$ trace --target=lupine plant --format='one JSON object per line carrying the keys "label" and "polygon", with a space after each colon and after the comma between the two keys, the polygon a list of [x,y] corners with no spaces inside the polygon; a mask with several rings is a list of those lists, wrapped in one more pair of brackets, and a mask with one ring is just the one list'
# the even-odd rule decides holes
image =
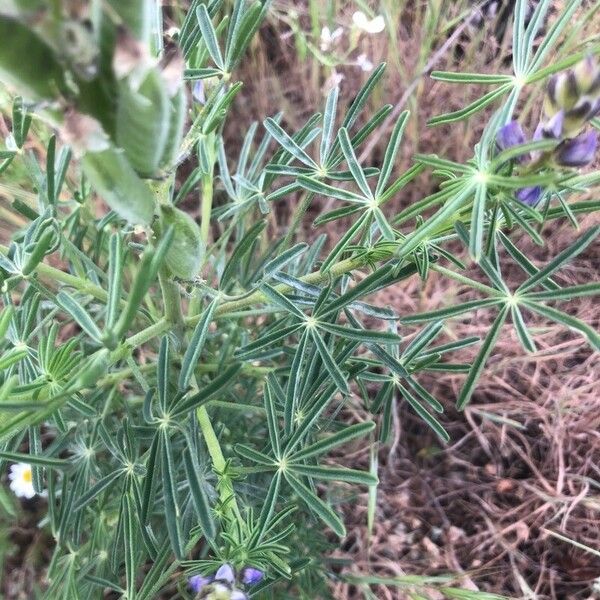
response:
{"label": "lupine plant", "polygon": [[[439,416],[443,405],[420,381],[423,372],[464,372],[464,384],[455,401],[460,410],[468,404],[502,329],[512,325],[526,352],[537,351],[527,319],[533,313],[583,335],[594,349],[600,349],[599,333],[568,313],[569,299],[600,292],[597,282],[563,287],[554,275],[593,242],[599,228],[580,230],[577,216],[599,209],[598,201],[582,200],[583,193],[598,182],[600,173],[578,170],[594,160],[600,93],[599,46],[589,44],[565,55],[558,44],[580,3],[571,0],[540,40],[538,34],[551,2],[542,0],[525,25],[525,1],[517,2],[513,30],[514,75],[435,72],[431,76],[445,82],[494,86],[493,90],[458,112],[433,117],[431,125],[454,123],[487,108],[489,119],[471,159],[461,164],[436,155],[414,155],[409,169],[398,174],[397,164],[408,113],[398,115],[381,162],[361,165],[356,154],[394,108],[388,104],[369,116],[365,108],[386,67],[375,68],[358,95],[347,105],[332,88],[320,114],[312,115],[298,131],[288,131],[283,114],[267,115],[230,146],[223,139],[224,124],[236,119],[231,103],[244,91],[235,74],[270,7],[267,0],[193,0],[179,13],[179,28],[163,35],[163,15],[156,0],[68,2],[10,0],[0,6],[0,75],[13,94],[12,132],[0,154],[3,177],[19,166],[26,171],[34,201],[14,200],[12,207],[26,222],[0,250],[0,457],[15,492],[44,495],[48,516],[40,523],[55,539],[47,576],[46,598],[151,600],[167,590],[170,597],[219,599],[325,597],[330,568],[323,558],[346,532],[338,502],[366,491],[372,520],[378,483],[376,459],[366,471],[339,464],[345,446],[359,443],[375,451],[390,438],[394,402],[407,403],[444,443],[450,438]],[[471,298],[424,313],[408,313],[377,305],[375,292],[411,278],[427,279],[433,272],[471,290]],[[562,218],[573,223],[573,243],[544,265],[536,265],[518,246],[519,232],[544,245],[544,224]],[[485,338],[443,339],[447,320],[483,309],[495,312]],[[404,187],[428,170],[437,190],[396,213],[389,209]],[[282,203],[298,198],[286,234],[279,239],[272,234],[273,214]],[[301,224],[318,198],[329,198],[334,208],[315,217],[313,239],[300,239]],[[533,97],[540,125],[530,137],[519,121],[523,97]],[[510,290],[501,273],[507,259],[523,270],[523,284]],[[33,127],[48,142],[43,158],[26,146]],[[342,219],[349,224],[340,238],[328,234],[327,224]],[[452,354],[472,345],[472,362],[456,362]],[[447,598],[461,593],[446,583]]]}

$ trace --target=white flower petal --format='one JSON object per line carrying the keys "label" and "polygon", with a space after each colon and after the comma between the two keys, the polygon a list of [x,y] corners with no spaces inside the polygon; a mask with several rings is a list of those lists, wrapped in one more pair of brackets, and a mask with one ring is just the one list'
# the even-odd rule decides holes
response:
{"label": "white flower petal", "polygon": [[366,54],[362,54],[357,57],[355,64],[360,67],[363,71],[368,72],[372,70],[374,66],[372,62],[367,58]]}
{"label": "white flower petal", "polygon": [[369,20],[365,13],[361,11],[355,11],[352,17],[353,23],[359,28],[364,30],[368,25]]}
{"label": "white flower petal", "polygon": [[379,33],[385,30],[385,21],[383,16],[379,15],[375,17],[375,18],[368,22],[366,31],[369,33]]}
{"label": "white flower petal", "polygon": [[11,466],[8,476],[10,481],[9,487],[15,494],[18,497],[29,499],[33,498],[36,494],[33,485],[31,466],[24,463],[17,463],[12,465]]}
{"label": "white flower petal", "polygon": [[353,15],[352,19],[355,26],[369,34],[380,33],[385,29],[385,21],[382,15],[379,15],[370,20],[362,11],[356,11]]}

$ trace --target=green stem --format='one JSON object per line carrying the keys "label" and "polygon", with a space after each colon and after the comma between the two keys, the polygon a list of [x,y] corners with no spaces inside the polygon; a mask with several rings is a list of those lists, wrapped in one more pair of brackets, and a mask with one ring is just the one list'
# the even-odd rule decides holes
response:
{"label": "green stem", "polygon": [[300,224],[306,213],[314,197],[315,193],[311,192],[305,194],[300,202],[296,206],[293,214],[291,223],[289,227],[281,247],[281,251],[287,250],[292,244],[294,236],[299,228]]}
{"label": "green stem", "polygon": [[159,270],[159,282],[161,289],[163,299],[165,319],[167,320],[168,324],[173,326],[182,333],[184,329],[184,319],[181,306],[181,294],[177,283],[172,281],[167,271],[164,267]]}
{"label": "green stem", "polygon": [[435,264],[430,266],[431,269],[445,276],[455,280],[468,286],[476,289],[492,297],[502,297],[506,295],[503,292],[464,276],[456,272],[439,265]]}
{"label": "green stem", "polygon": [[219,481],[218,489],[221,502],[227,511],[244,527],[244,522],[237,503],[233,486],[230,478],[224,474],[227,468],[227,464],[222,451],[207,410],[205,406],[201,406],[196,411],[198,423],[202,432],[213,465],[213,469],[217,474]]}
{"label": "green stem", "polygon": [[202,179],[201,217],[201,238],[205,248],[207,248],[210,231],[210,223],[213,199],[213,179],[212,174],[205,174]]}

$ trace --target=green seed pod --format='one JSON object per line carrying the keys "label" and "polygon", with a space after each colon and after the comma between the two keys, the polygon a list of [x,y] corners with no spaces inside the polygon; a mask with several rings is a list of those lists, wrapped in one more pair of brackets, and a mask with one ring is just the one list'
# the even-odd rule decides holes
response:
{"label": "green seed pod", "polygon": [[138,40],[149,45],[152,32],[152,27],[155,20],[155,2],[152,0],[108,0],[108,4],[112,7],[122,20],[124,24]]}
{"label": "green seed pod", "polygon": [[108,358],[109,354],[105,348],[96,353],[98,354],[82,368],[79,373],[73,384],[73,389],[81,389],[95,386],[100,378],[106,374],[109,364]]}
{"label": "green seed pod", "polygon": [[15,88],[26,97],[32,100],[52,100],[58,97],[60,93],[65,87],[64,72],[52,50],[39,36],[17,20],[0,15],[0,72],[0,78],[4,82]]}
{"label": "green seed pod", "polygon": [[157,69],[151,68],[137,90],[133,89],[131,83],[131,77],[120,82],[116,124],[116,141],[118,146],[124,149],[128,159],[137,172],[145,176],[152,176],[157,170],[165,148],[170,125],[170,107],[166,87],[160,73]]}
{"label": "green seed pod", "polygon": [[182,279],[187,280],[194,278],[199,273],[203,252],[203,246],[199,227],[188,214],[175,207],[167,205],[160,206],[162,230],[172,227],[174,233],[173,240],[167,252],[165,261],[172,274]]}
{"label": "green seed pod", "polygon": [[93,187],[114,211],[131,223],[149,225],[153,219],[155,201],[154,196],[146,183],[139,178],[127,160],[123,152],[118,151],[111,147],[98,152],[87,152],[83,158],[82,165],[85,173]]}
{"label": "green seed pod", "polygon": [[187,97],[183,85],[176,94],[170,101],[170,123],[164,151],[160,163],[165,169],[169,169],[173,164],[177,157],[177,153],[180,147],[183,135],[183,128],[185,123],[187,108]]}

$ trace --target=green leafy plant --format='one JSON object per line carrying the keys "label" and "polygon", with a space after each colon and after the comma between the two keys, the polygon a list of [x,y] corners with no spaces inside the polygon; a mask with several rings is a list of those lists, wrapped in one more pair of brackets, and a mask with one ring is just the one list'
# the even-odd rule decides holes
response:
{"label": "green leafy plant", "polygon": [[[516,2],[514,29],[514,76],[433,72],[432,77],[452,83],[498,86],[460,111],[432,118],[431,125],[456,122],[504,99],[492,114],[471,159],[462,164],[434,155],[417,154],[406,173],[395,171],[409,112],[399,113],[380,165],[361,165],[356,153],[393,110],[388,104],[370,116],[364,110],[386,67],[378,66],[348,107],[333,87],[323,108],[295,132],[287,131],[283,114],[264,117],[262,138],[255,123],[242,138],[239,150],[226,147],[222,131],[242,86],[235,72],[269,9],[269,1],[192,1],[168,46],[163,45],[162,16],[154,0],[89,2],[76,12],[59,3],[14,0],[0,10],[0,75],[13,91],[12,134],[0,156],[0,173],[7,173],[19,161],[25,165],[37,201],[12,204],[27,222],[0,251],[1,310],[0,319],[0,461],[31,465],[13,476],[28,477],[34,493],[47,495],[47,527],[56,541],[47,577],[46,598],[101,598],[107,589],[128,600],[151,600],[167,589],[186,598],[283,597],[288,594],[322,594],[328,567],[321,560],[334,536],[345,536],[344,520],[336,504],[339,490],[367,489],[372,503],[378,483],[375,460],[368,472],[340,464],[340,450],[356,440],[375,449],[390,438],[393,402],[405,401],[444,443],[450,439],[440,415],[443,405],[418,381],[424,371],[466,373],[456,406],[465,409],[506,322],[510,320],[526,353],[537,349],[525,316],[534,313],[582,334],[593,348],[600,349],[600,334],[562,308],[573,297],[599,294],[600,283],[563,287],[552,277],[596,238],[598,227],[578,233],[572,245],[539,268],[510,239],[519,230],[543,245],[542,225],[552,219],[568,219],[577,230],[577,215],[598,210],[598,202],[576,198],[598,182],[600,173],[578,173],[594,156],[595,138],[581,132],[600,109],[598,46],[591,44],[572,55],[561,56],[557,43],[580,2],[569,2],[538,46],[533,45],[551,2],[542,0],[525,26],[525,1]],[[432,271],[469,289],[470,297],[429,312],[402,315],[373,301],[376,292],[415,276],[427,280]],[[514,118],[522,93],[547,81],[549,104],[537,139],[528,142]],[[481,309],[496,311],[486,337],[444,340],[447,320]],[[389,202],[426,169],[438,180],[438,190],[393,215]],[[364,575],[356,583],[439,588],[449,597],[468,597],[447,577],[386,579]],[[301,196],[284,237],[272,236],[269,221],[276,204]],[[309,242],[299,238],[300,226],[316,197],[327,197],[335,207],[318,215],[312,224],[322,232]],[[523,284],[512,290],[503,280],[499,248],[523,271]],[[32,124],[50,134],[44,161],[26,148]],[[351,224],[339,239],[331,239],[324,225],[343,218]],[[353,395],[360,400],[360,420],[349,423],[342,413]],[[452,352],[478,345],[472,363],[452,362]],[[199,195],[199,224],[183,206],[184,199]],[[560,56],[546,67],[550,51]]]}

